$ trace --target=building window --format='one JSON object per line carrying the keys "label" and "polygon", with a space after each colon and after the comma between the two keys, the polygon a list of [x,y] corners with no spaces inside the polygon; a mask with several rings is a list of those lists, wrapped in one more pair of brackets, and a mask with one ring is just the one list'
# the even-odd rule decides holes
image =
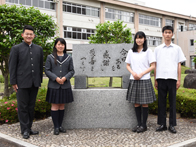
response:
{"label": "building window", "polygon": [[172,20],[166,19],[166,26],[172,26],[173,28],[174,21]]}
{"label": "building window", "polygon": [[66,12],[73,13],[77,14],[86,15],[92,16],[99,17],[99,8],[84,6],[85,5],[80,5],[71,3],[63,2],[63,11]]}
{"label": "building window", "polygon": [[161,18],[154,17],[145,15],[139,14],[139,23],[142,24],[154,26],[161,27]]}
{"label": "building window", "polygon": [[162,38],[160,37],[147,36],[147,40],[148,46],[157,46],[161,44],[162,44]]}
{"label": "building window", "polygon": [[191,39],[190,42],[190,46],[194,46],[194,39]]}
{"label": "building window", "polygon": [[196,30],[196,24],[189,24],[189,31],[194,30]]}
{"label": "building window", "polygon": [[55,10],[55,2],[54,4],[53,0],[6,0],[6,3],[23,4],[21,5],[32,6],[42,8],[50,9]]}
{"label": "building window", "polygon": [[134,13],[127,12],[113,9],[107,8],[105,8],[105,16],[107,19],[120,20],[124,21],[125,22],[134,22]]}
{"label": "building window", "polygon": [[72,27],[64,26],[64,38],[79,39],[85,40],[89,40],[88,37],[90,37],[91,34],[95,34],[95,30],[91,29],[80,28]]}

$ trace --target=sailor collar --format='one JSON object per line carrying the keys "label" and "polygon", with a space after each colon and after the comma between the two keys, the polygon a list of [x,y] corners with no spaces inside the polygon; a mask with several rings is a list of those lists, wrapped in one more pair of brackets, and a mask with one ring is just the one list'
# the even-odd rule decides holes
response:
{"label": "sailor collar", "polygon": [[[61,62],[60,60],[57,55],[57,59],[56,59],[59,64],[61,64],[61,65],[65,62],[67,61],[70,56],[66,54],[63,56],[63,58]],[[50,54],[52,58],[54,58],[55,59],[54,55],[52,54]]]}

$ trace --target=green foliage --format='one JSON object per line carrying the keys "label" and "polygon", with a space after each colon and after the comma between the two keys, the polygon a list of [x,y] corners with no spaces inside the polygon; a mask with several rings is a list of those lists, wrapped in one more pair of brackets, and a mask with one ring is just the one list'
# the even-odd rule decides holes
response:
{"label": "green foliage", "polygon": [[[37,44],[41,46],[42,46],[44,55],[44,62],[46,59],[47,55],[51,53],[52,52],[53,42],[54,37],[57,30],[57,27],[55,21],[51,18],[53,17],[46,14],[41,13],[39,10],[32,7],[27,8],[23,6],[17,7],[19,6],[13,5],[8,5],[4,4],[6,5],[0,5],[0,58],[0,69],[6,81],[5,83],[8,83],[8,79],[7,77],[9,73],[8,66],[8,60],[11,47],[22,42],[23,38],[22,39],[21,35],[23,31],[23,27],[26,25],[30,25],[34,27],[34,31],[36,36],[33,41],[33,43]],[[7,90],[10,85],[6,84],[4,89]],[[6,96],[7,96],[8,92],[5,92]]]}
{"label": "green foliage", "polygon": [[127,24],[123,25],[123,21],[119,21],[119,20],[112,23],[109,22],[111,21],[104,22],[106,23],[98,24],[96,27],[96,34],[89,37],[90,42],[88,43],[95,44],[109,44],[126,43],[131,43],[132,39],[131,29],[130,28],[126,28]]}
{"label": "green foliage", "polygon": [[[17,107],[16,93],[14,93],[10,96],[13,98],[8,98],[12,100],[5,100],[5,99],[0,101],[0,124],[7,123],[14,123],[18,122]],[[44,87],[43,89],[39,89],[38,94],[36,99],[35,110],[35,119],[39,119],[48,117],[50,114],[50,112],[51,104],[45,101],[46,93],[47,90]]]}
{"label": "green foliage", "polygon": [[[181,88],[177,90],[176,101],[176,112],[180,113],[182,117],[185,117],[196,118],[196,89],[191,89]],[[154,103],[150,104],[149,105],[149,112],[152,114],[156,114],[158,113],[158,97],[157,90],[155,90],[155,92],[157,99]],[[167,104],[166,109],[169,113],[169,100],[167,96]]]}

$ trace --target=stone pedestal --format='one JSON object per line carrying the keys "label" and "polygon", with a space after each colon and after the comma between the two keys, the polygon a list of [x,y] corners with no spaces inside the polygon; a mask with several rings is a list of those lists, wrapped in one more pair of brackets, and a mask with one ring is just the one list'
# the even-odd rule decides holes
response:
{"label": "stone pedestal", "polygon": [[193,74],[189,74],[184,78],[184,82],[183,86],[186,88],[191,88],[196,89],[196,74],[195,73]]}
{"label": "stone pedestal", "polygon": [[69,104],[65,104],[65,113],[63,122],[63,126],[67,129],[86,128],[132,128],[137,124],[134,107],[133,104],[129,103],[126,99],[126,95],[127,91],[126,89],[115,89],[117,88],[107,89],[94,88],[92,89],[73,89],[74,102]]}

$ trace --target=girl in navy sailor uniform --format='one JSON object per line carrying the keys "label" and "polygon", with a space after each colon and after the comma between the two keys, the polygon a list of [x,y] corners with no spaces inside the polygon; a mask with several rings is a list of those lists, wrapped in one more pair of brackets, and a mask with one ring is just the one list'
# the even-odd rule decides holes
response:
{"label": "girl in navy sailor uniform", "polygon": [[53,53],[49,55],[48,56],[46,60],[45,69],[45,73],[49,79],[46,100],[47,102],[51,103],[51,114],[54,126],[54,134],[58,136],[59,132],[65,133],[66,131],[62,126],[63,119],[64,115],[64,109],[65,103],[68,103],[73,102],[73,96],[71,87],[70,80],[73,76],[75,72],[74,71],[73,62],[72,57],[66,54],[66,43],[64,39],[62,38],[57,38],[54,45],[53,49]]}
{"label": "girl in navy sailor uniform", "polygon": [[[138,122],[137,126],[132,129],[133,132],[137,132],[138,133],[143,132],[147,130],[147,126],[146,123],[148,115],[148,105],[149,103],[153,103],[156,99],[154,89],[151,82],[150,73],[155,67],[155,57],[151,49],[148,49],[147,46],[146,36],[143,32],[139,31],[140,32],[137,32],[134,38],[134,43],[133,48],[129,50],[128,54],[125,61],[127,64],[126,66],[128,71],[131,73],[129,85],[126,98],[130,103],[134,103],[137,121]],[[140,118],[142,117],[143,119]]]}

